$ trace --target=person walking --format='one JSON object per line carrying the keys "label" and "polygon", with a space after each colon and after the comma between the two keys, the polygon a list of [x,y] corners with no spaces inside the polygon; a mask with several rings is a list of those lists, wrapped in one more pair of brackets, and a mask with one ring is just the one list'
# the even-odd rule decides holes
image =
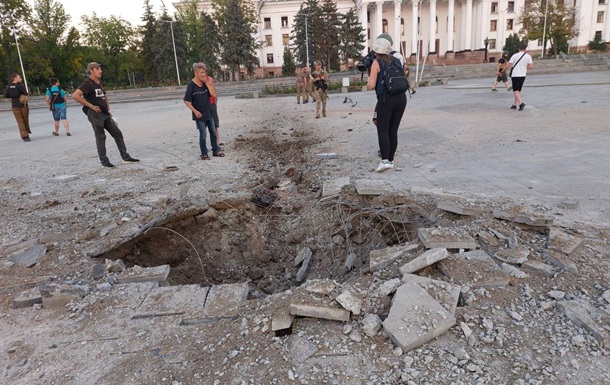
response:
{"label": "person walking", "polygon": [[31,132],[29,122],[29,107],[27,101],[24,103],[21,102],[25,99],[20,97],[23,95],[28,96],[29,94],[24,84],[20,75],[16,73],[11,75],[10,83],[7,86],[4,93],[4,98],[11,98],[12,111],[16,119],[21,137],[24,142],[31,142],[30,136]]}
{"label": "person walking", "polygon": [[407,104],[406,92],[393,95],[386,92],[386,87],[383,80],[387,66],[392,60],[399,68],[403,68],[399,60],[391,55],[392,49],[391,45],[387,39],[379,38],[374,41],[373,48],[376,58],[371,67],[371,72],[368,79],[367,86],[368,90],[375,90],[377,98],[376,112],[378,140],[380,149],[381,161],[375,170],[377,172],[382,172],[394,168],[394,157],[398,143],[398,129]]}
{"label": "person walking", "polygon": [[320,118],[320,105],[322,108],[322,116],[326,118],[326,110],[327,92],[326,94],[327,87],[327,83],[329,80],[327,72],[321,67],[321,63],[317,62],[315,64],[315,73],[313,74],[314,82],[315,94],[314,92],[316,107],[316,118]]}
{"label": "person walking", "polygon": [[508,81],[508,77],[506,71],[508,67],[508,54],[504,53],[498,62],[498,65],[496,69],[496,79],[492,86],[492,91],[497,91],[496,87],[500,81],[503,82],[509,92],[513,88],[509,86]]}
{"label": "person walking", "polygon": [[52,134],[55,136],[59,136],[59,124],[61,119],[64,126],[67,136],[71,136],[69,124],[67,117],[67,113],[66,92],[60,88],[60,84],[58,78],[52,77],[50,81],[51,86],[47,89],[45,98],[50,110],[51,110],[54,121],[54,130]]}
{"label": "person walking", "polygon": [[207,67],[203,62],[199,62],[192,65],[194,76],[187,86],[183,101],[192,113],[192,120],[194,120],[199,133],[199,142],[201,154],[200,157],[203,160],[210,160],[206,143],[206,129],[209,131],[213,157],[224,157],[225,155],[217,144],[217,138],[210,97],[216,98],[217,96],[213,82],[207,74]]}
{"label": "person walking", "polygon": [[83,110],[92,126],[95,136],[98,156],[103,167],[108,168],[112,168],[116,167],[110,161],[106,154],[106,138],[105,131],[107,131],[114,139],[124,163],[138,163],[139,159],[132,158],[127,151],[123,135],[112,116],[109,101],[103,84],[101,80],[102,74],[101,65],[95,62],[91,62],[86,66],[90,76],[82,82],[73,94],[73,99],[83,106]]}
{"label": "person walking", "polygon": [[526,51],[527,45],[523,42],[519,44],[519,52],[514,54],[510,59],[506,71],[510,69],[510,73],[514,96],[514,101],[510,109],[517,109],[517,104],[520,112],[524,109],[525,105],[522,99],[521,93],[523,86],[527,74],[527,70],[533,68],[533,62],[531,56]]}

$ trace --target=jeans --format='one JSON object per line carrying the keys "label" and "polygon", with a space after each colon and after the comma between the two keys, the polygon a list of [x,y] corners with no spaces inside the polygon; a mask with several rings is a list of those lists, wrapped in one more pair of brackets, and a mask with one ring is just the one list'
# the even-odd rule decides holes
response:
{"label": "jeans", "polygon": [[110,164],[109,158],[106,155],[106,148],[105,143],[106,139],[105,130],[114,138],[118,149],[123,160],[129,159],[130,156],[127,152],[122,133],[112,118],[102,113],[97,113],[90,108],[87,115],[94,131],[99,159],[103,165]]}
{"label": "jeans", "polygon": [[208,151],[206,144],[206,126],[210,134],[210,139],[212,151],[220,151],[220,148],[217,143],[216,130],[214,120],[195,120],[196,126],[200,133],[199,140],[201,155],[206,155]]}

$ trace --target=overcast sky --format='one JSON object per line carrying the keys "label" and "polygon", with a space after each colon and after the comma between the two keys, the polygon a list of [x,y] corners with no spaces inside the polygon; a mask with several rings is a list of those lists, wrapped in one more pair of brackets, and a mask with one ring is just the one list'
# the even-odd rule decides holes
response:
{"label": "overcast sky", "polygon": [[[112,15],[123,18],[128,21],[134,26],[141,24],[141,18],[144,12],[144,0],[96,0],[92,1],[82,0],[55,0],[63,5],[65,12],[71,16],[71,24],[79,27],[81,20],[81,16],[85,15],[90,16],[95,12],[100,17],[109,17]],[[162,0],[151,0],[150,3],[153,8],[153,12],[158,13],[162,10]],[[174,12],[174,8],[172,4],[173,0],[163,0],[168,10],[168,14],[173,16]],[[30,6],[34,6],[35,0],[27,0]]]}

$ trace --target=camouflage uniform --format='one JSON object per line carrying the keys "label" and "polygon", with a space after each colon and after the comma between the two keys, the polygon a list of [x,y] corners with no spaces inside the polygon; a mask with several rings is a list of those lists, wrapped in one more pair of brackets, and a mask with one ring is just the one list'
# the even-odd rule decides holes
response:
{"label": "camouflage uniform", "polygon": [[307,88],[306,78],[308,78],[308,74],[306,74],[305,69],[302,69],[297,71],[296,77],[297,99],[297,104],[300,104],[301,96],[303,97],[303,102],[306,103],[308,102],[308,96],[306,86]]}
{"label": "camouflage uniform", "polygon": [[[316,118],[320,118],[320,105],[322,105],[322,116],[326,118],[326,103],[327,97],[326,90],[320,88],[316,88],[314,92],[316,105]],[[315,85],[315,80],[322,79],[329,83],[329,78],[327,72],[318,65],[316,67],[316,71],[313,75],[314,79],[314,83]]]}

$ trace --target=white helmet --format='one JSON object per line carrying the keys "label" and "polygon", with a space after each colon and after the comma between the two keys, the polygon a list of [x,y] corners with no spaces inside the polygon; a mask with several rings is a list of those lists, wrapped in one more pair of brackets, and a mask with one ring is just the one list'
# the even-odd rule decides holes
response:
{"label": "white helmet", "polygon": [[382,54],[390,54],[392,50],[392,47],[389,41],[383,38],[377,38],[373,44],[372,48],[375,53]]}

